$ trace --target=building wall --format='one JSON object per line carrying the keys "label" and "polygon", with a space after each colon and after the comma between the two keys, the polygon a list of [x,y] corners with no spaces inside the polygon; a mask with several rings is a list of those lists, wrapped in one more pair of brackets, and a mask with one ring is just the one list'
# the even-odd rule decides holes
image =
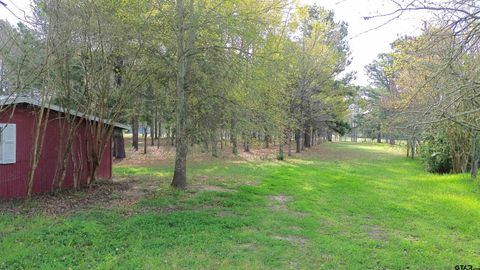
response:
{"label": "building wall", "polygon": [[[30,160],[32,152],[35,119],[31,107],[24,105],[17,105],[13,115],[11,111],[4,111],[0,116],[0,123],[12,123],[16,124],[16,164],[0,164],[0,199],[25,197],[27,193],[27,180],[30,169]],[[61,123],[64,121],[60,114],[55,112],[50,112],[49,119],[47,126],[43,144],[41,157],[34,178],[33,193],[40,193],[52,191],[52,183],[55,177],[58,162],[61,157],[59,150],[61,141]],[[88,135],[88,127],[86,121],[83,121],[75,135],[72,156],[68,162],[64,182],[64,187],[69,188],[73,187],[74,172],[72,158],[76,158],[79,169],[78,180],[82,183],[86,183],[89,172],[87,162],[87,146],[91,145],[91,140]],[[101,163],[97,171],[97,178],[106,179],[110,179],[112,170],[111,137],[108,143],[106,143]]]}

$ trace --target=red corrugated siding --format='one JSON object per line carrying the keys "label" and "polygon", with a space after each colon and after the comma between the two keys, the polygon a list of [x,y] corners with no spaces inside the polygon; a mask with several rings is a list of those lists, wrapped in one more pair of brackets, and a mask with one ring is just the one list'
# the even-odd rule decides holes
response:
{"label": "red corrugated siding", "polygon": [[[30,159],[33,140],[34,117],[31,109],[26,106],[17,106],[10,119],[11,113],[7,111],[0,116],[0,122],[4,123],[8,122],[16,124],[17,134],[17,138],[16,155],[17,159],[15,164],[0,164],[0,199],[17,198],[26,196],[27,186],[26,182],[30,168]],[[60,141],[61,132],[60,131],[62,118],[56,113],[51,112],[49,121],[46,130],[42,151],[42,155],[35,174],[33,192],[36,193],[48,192],[52,190],[52,182],[55,176],[56,168],[59,154],[58,152]],[[86,156],[88,136],[86,136],[87,132],[87,125],[84,121],[75,135],[73,153],[76,158],[77,162],[81,167],[79,178],[80,182],[87,182],[88,170]],[[112,175],[112,162],[111,137],[104,151],[100,167],[98,168],[97,177],[104,179],[110,179]],[[65,179],[64,188],[73,187],[73,163],[69,159]]]}

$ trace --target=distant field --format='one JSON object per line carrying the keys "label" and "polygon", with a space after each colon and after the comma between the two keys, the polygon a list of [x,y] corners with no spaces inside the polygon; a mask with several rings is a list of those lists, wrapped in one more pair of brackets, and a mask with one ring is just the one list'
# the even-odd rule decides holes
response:
{"label": "distant field", "polygon": [[[469,264],[480,268],[480,194],[478,185],[463,175],[433,175],[424,172],[419,162],[406,159],[401,151],[390,146],[365,143],[330,143],[318,147],[284,162],[265,159],[231,158],[195,158],[189,165],[190,188],[184,192],[171,190],[168,184],[171,177],[171,160],[156,163],[153,159],[144,162],[139,158],[118,165],[114,168],[115,184],[102,186],[98,190],[68,196],[70,204],[64,203],[65,213],[55,208],[49,213],[35,214],[45,203],[46,198],[38,198],[25,205],[3,203],[4,214],[0,214],[0,269],[267,269],[455,269],[456,264]],[[89,200],[93,206],[75,207]],[[48,199],[60,204],[63,198]]]}

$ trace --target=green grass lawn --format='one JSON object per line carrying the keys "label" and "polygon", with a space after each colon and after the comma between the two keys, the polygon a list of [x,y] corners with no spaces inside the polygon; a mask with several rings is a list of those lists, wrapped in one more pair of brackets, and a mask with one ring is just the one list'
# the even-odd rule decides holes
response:
{"label": "green grass lawn", "polygon": [[168,269],[173,268],[196,269],[453,269],[458,264],[470,264],[480,268],[480,195],[478,184],[461,175],[433,175],[425,173],[418,162],[405,159],[401,153],[384,145],[336,143],[323,146],[317,151],[311,151],[300,159],[291,159],[285,162],[269,161],[253,162],[230,160],[198,162],[189,166],[190,180],[208,187],[179,192],[168,189],[171,169],[167,167],[115,167],[114,172],[117,177],[130,177],[158,182],[158,189],[154,196],[146,198],[131,206],[87,210],[59,216],[29,216],[0,214],[0,269]]}

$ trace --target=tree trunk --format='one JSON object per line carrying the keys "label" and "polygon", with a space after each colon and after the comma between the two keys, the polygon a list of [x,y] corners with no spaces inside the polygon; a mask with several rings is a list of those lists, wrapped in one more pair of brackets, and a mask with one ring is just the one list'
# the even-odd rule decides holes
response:
{"label": "tree trunk", "polygon": [[311,145],[313,148],[316,144],[316,135],[314,131],[312,131],[311,136]]}
{"label": "tree trunk", "polygon": [[415,152],[416,142],[415,137],[412,137],[411,146],[411,159],[413,160],[415,157]]}
{"label": "tree trunk", "polygon": [[[88,144],[87,145],[87,156],[88,154],[87,160],[89,160],[89,169],[88,167],[89,176],[87,179],[87,185],[91,188],[91,184],[95,183],[97,179],[97,173],[100,163],[102,159],[106,144],[109,143],[113,133],[113,126],[107,126],[100,122],[90,123],[88,124],[90,133],[91,144]],[[90,145],[90,149],[88,146]]]}
{"label": "tree trunk", "polygon": [[410,157],[410,151],[411,147],[410,144],[411,144],[410,140],[407,139],[407,151],[406,156],[407,158]]}
{"label": "tree trunk", "polygon": [[155,144],[155,128],[154,128],[156,125],[156,120],[154,119],[151,123],[150,129],[151,145],[152,146],[156,145]]}
{"label": "tree trunk", "polygon": [[269,135],[265,135],[265,148],[268,149],[269,148],[270,136]]}
{"label": "tree trunk", "polygon": [[285,144],[281,143],[279,145],[279,153],[277,159],[283,161],[285,159],[284,154],[284,148],[283,150],[284,145]]}
{"label": "tree trunk", "polygon": [[114,129],[113,136],[113,156],[117,159],[122,159],[126,157],[124,141],[123,133],[121,129]]}
{"label": "tree trunk", "polygon": [[144,140],[143,145],[144,143],[144,154],[147,154],[148,137],[147,127],[146,125],[143,130],[143,134]]}
{"label": "tree trunk", "polygon": [[304,151],[305,147],[304,140],[304,135],[300,130],[300,143],[301,151]]}
{"label": "tree trunk", "polygon": [[208,138],[204,138],[203,143],[203,151],[201,152],[208,152],[209,150],[209,140]]}
{"label": "tree trunk", "polygon": [[478,168],[479,160],[477,159],[472,163],[471,174],[472,179],[476,179],[478,174]]}
{"label": "tree trunk", "polygon": [[230,140],[232,144],[232,153],[233,155],[237,155],[238,153],[238,145],[236,129],[237,129],[237,121],[236,116],[233,116],[231,120],[231,121]]}
{"label": "tree trunk", "polygon": [[80,167],[79,169],[79,160],[82,164],[83,162],[79,156],[78,160],[72,153],[71,158],[71,159],[73,167],[73,187],[75,191],[79,189],[79,173],[81,169]]}
{"label": "tree trunk", "polygon": [[292,140],[291,137],[291,133],[292,132],[288,131],[288,155],[289,157],[292,156],[292,148],[291,144]]}
{"label": "tree trunk", "polygon": [[312,127],[311,132],[311,145],[312,147],[316,145],[316,135]]}
{"label": "tree trunk", "polygon": [[472,137],[472,141],[471,166],[471,177],[472,179],[476,179],[478,174],[478,170],[479,158],[480,154],[478,153],[480,152],[479,149],[480,147],[478,146],[479,138],[478,133],[475,131]]}
{"label": "tree trunk", "polygon": [[135,151],[138,151],[139,147],[139,120],[137,115],[134,115],[132,119],[132,145]]}
{"label": "tree trunk", "polygon": [[[58,188],[62,190],[66,176],[66,172],[68,164],[68,161],[72,155],[73,133],[72,131],[67,132],[69,133],[68,137],[66,141],[65,150],[63,153],[63,159],[61,159],[61,162],[60,167],[57,167],[58,170],[56,175],[57,181],[53,181],[55,182],[53,184],[58,183]],[[52,188],[56,188],[53,185],[52,186]]]}
{"label": "tree trunk", "polygon": [[300,130],[297,129],[295,132],[296,149],[296,153],[300,153],[302,149],[301,146],[301,134]]}
{"label": "tree trunk", "polygon": [[304,147],[306,148],[310,148],[311,146],[311,133],[310,129],[311,129],[309,126],[305,128],[304,133]]}
{"label": "tree trunk", "polygon": [[248,135],[245,136],[244,145],[244,152],[250,152],[250,144]]}
{"label": "tree trunk", "polygon": [[330,131],[328,131],[327,134],[327,140],[328,142],[332,142],[333,140],[333,133]]}
{"label": "tree trunk", "polygon": [[[191,53],[193,50],[194,41],[195,37],[194,32],[194,0],[190,0],[189,10],[188,14],[190,19],[187,23],[185,17],[185,8],[183,0],[177,0],[175,8],[176,10],[176,25],[178,30],[177,37],[177,74],[176,85],[177,90],[176,119],[175,139],[176,145],[176,151],[174,175],[171,185],[176,188],[184,189],[187,184],[187,158],[188,150],[187,131],[186,127],[187,123],[187,110],[186,89],[188,85],[187,79],[190,79],[191,69]],[[186,25],[189,25],[187,32],[186,30]],[[184,37],[186,33],[188,33],[188,37]],[[185,42],[187,42],[187,48],[185,48]]]}
{"label": "tree trunk", "polygon": [[381,125],[378,125],[377,128],[377,133],[376,137],[377,143],[381,143],[382,142],[381,139],[382,135],[381,137]]}
{"label": "tree trunk", "polygon": [[160,122],[158,118],[158,110],[156,109],[155,108],[154,121],[153,125],[154,129],[154,135],[155,135],[154,139],[158,139],[159,135],[159,124]]}
{"label": "tree trunk", "polygon": [[224,134],[223,129],[220,133],[220,148],[222,153],[223,153],[224,147]]}
{"label": "tree trunk", "polygon": [[218,152],[217,147],[218,143],[217,136],[217,132],[213,131],[215,132],[212,132],[211,138],[212,148],[212,157],[213,157],[217,158],[218,156]]}
{"label": "tree trunk", "polygon": [[[30,198],[33,192],[34,178],[37,167],[41,157],[45,133],[48,122],[50,109],[44,109],[43,106],[39,108],[39,113],[35,117],[35,123],[33,141],[33,146],[31,150],[30,161],[30,169],[28,173],[27,180],[27,197]],[[45,116],[45,111],[47,112]]]}
{"label": "tree trunk", "polygon": [[161,122],[159,121],[158,120],[157,133],[158,131],[157,135],[158,133],[157,142],[157,149],[161,148],[160,147],[160,143],[162,135],[161,128]]}
{"label": "tree trunk", "polygon": [[287,142],[288,139],[289,141],[289,134],[288,130],[284,130],[283,136],[280,136],[279,149],[279,153],[277,159],[280,160],[285,160],[284,150],[284,146]]}

